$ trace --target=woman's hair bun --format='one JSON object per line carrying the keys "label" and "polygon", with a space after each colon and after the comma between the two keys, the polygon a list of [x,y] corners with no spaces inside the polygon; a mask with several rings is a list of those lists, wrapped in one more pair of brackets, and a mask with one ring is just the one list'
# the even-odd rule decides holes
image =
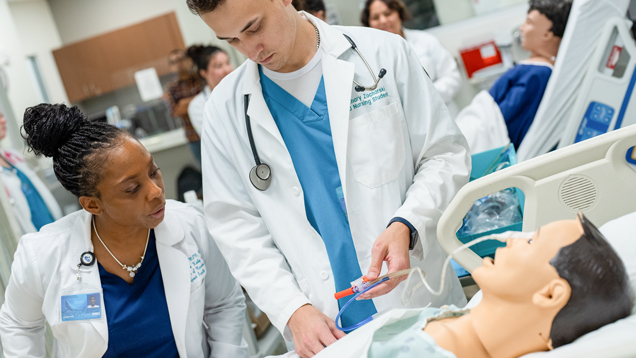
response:
{"label": "woman's hair bun", "polygon": [[197,59],[201,54],[204,48],[204,46],[202,45],[193,45],[189,47],[186,52],[187,56],[196,61]]}
{"label": "woman's hair bun", "polygon": [[69,107],[63,104],[45,104],[43,103],[26,109],[24,116],[24,122],[22,127],[25,133],[23,135],[28,145],[36,155],[42,154],[47,157],[53,157],[58,151],[71,137],[75,132],[89,121],[82,113],[77,106]]}

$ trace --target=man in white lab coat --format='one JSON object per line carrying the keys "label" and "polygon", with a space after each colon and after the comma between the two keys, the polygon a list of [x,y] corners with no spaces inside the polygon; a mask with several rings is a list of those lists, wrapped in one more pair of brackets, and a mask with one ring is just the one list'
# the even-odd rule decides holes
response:
{"label": "man in white lab coat", "polygon": [[[390,273],[417,265],[427,272],[431,286],[438,287],[442,264],[446,256],[437,242],[435,233],[438,219],[459,188],[468,181],[470,162],[467,144],[409,45],[401,37],[373,29],[331,26],[290,6],[291,0],[188,0],[188,6],[212,28],[219,39],[226,40],[250,59],[222,81],[206,104],[203,140],[204,206],[210,229],[234,275],[288,341],[293,339],[298,355],[309,358],[342,336],[333,321],[346,299],[338,301],[332,296],[365,273],[371,280],[379,275],[384,263]],[[400,290],[393,290],[400,280],[388,281],[362,297],[372,299],[355,302],[341,317],[342,326],[351,326],[374,313],[400,306]],[[457,277],[451,272],[442,296],[434,296],[420,289],[409,307],[466,302]],[[376,88],[358,92],[362,86],[373,85],[377,73],[386,72]],[[260,165],[260,180],[251,170],[258,164],[267,164],[272,172]]]}

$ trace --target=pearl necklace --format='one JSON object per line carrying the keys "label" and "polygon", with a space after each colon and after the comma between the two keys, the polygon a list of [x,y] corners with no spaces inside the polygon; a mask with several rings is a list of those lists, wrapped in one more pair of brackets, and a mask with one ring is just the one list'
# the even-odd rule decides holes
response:
{"label": "pearl necklace", "polygon": [[96,228],[94,216],[93,215],[92,225],[95,233],[98,239],[104,247],[109,253],[113,258],[123,269],[128,271],[130,277],[135,277],[137,271],[140,267],[145,257],[146,252],[149,240],[150,230],[148,230],[148,234],[144,251],[143,255],[141,257],[141,261],[135,265],[131,266],[128,266],[121,263],[108,248],[102,240],[98,233]]}

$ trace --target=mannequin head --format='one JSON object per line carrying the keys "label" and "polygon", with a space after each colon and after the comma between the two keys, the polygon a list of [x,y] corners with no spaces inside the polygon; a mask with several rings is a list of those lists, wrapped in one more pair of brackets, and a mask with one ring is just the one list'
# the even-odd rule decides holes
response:
{"label": "mannequin head", "polygon": [[522,47],[526,50],[531,52],[533,57],[539,56],[549,58],[556,56],[562,38],[564,33],[572,4],[572,0],[530,0],[530,6],[526,20],[521,27]]}
{"label": "mannequin head", "polygon": [[[479,337],[492,356],[517,356],[532,352],[555,348],[568,343],[589,332],[629,315],[633,304],[629,281],[623,263],[609,244],[595,227],[580,214],[579,219],[554,222],[538,229],[531,240],[509,240],[506,247],[498,249],[494,260],[486,258],[484,265],[473,272],[473,277],[483,291],[483,301],[472,312]],[[496,330],[492,328],[506,326],[506,330]]]}

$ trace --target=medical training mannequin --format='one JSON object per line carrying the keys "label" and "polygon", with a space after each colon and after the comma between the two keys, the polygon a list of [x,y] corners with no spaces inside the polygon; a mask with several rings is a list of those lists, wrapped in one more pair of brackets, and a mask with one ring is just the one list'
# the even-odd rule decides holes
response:
{"label": "medical training mannequin", "polygon": [[204,107],[212,91],[220,82],[223,78],[233,71],[233,67],[230,63],[229,57],[225,51],[218,47],[214,46],[209,46],[193,45],[188,48],[187,53],[192,60],[200,77],[207,83],[202,91],[192,99],[188,106],[188,114],[192,125],[200,137],[202,132],[204,117]]}
{"label": "medical training mannequin", "polygon": [[[37,232],[41,227],[62,217],[62,210],[48,188],[30,167],[21,154],[14,150],[0,149],[0,176],[12,206],[17,221],[23,234]],[[6,137],[7,132],[6,119],[0,111],[0,142]]]}
{"label": "medical training mannequin", "polygon": [[[390,323],[376,330],[368,351],[368,357],[381,357],[399,353],[397,357],[513,358],[534,352],[547,351],[572,342],[577,338],[610,323],[629,316],[633,307],[633,296],[625,266],[616,253],[598,230],[581,213],[578,220],[557,221],[540,228],[531,239],[509,239],[505,248],[498,249],[494,260],[486,257],[483,264],[471,274],[483,293],[482,301],[473,310],[460,310],[455,307],[441,309],[423,309],[416,322],[397,327],[401,321]],[[336,344],[361,346],[361,340],[352,342],[358,331]],[[324,352],[335,356],[347,358],[347,354],[339,355],[335,345]],[[425,351],[436,353],[432,355],[424,355]]]}
{"label": "medical training mannequin", "polygon": [[533,121],[550,78],[572,5],[572,0],[530,0],[528,13],[525,22],[520,26],[522,46],[525,50],[530,52],[530,59],[521,62],[501,76],[488,92],[482,91],[473,100],[471,104],[461,111],[456,120],[469,143],[472,152],[476,153],[502,146],[510,142],[518,149]]}
{"label": "medical training mannequin", "polygon": [[241,333],[246,311],[244,297],[207,229],[203,213],[192,206],[165,199],[162,175],[149,152],[129,133],[112,125],[86,119],[77,107],[70,108],[62,104],[42,104],[26,109],[23,128],[27,143],[36,155],[52,156],[56,176],[65,189],[76,195],[83,209],[45,226],[39,232],[22,236],[16,251],[0,315],[0,336],[5,357],[45,357],[45,323],[49,324],[55,338],[54,357],[235,357],[247,358],[249,354]]}
{"label": "medical training mannequin", "polygon": [[402,0],[366,0],[361,16],[361,22],[365,26],[390,32],[399,35],[405,39],[414,50],[420,61],[448,108],[453,118],[458,114],[459,110],[453,99],[460,89],[461,83],[461,76],[456,61],[436,37],[424,31],[404,28],[403,22],[409,19],[409,13]]}

